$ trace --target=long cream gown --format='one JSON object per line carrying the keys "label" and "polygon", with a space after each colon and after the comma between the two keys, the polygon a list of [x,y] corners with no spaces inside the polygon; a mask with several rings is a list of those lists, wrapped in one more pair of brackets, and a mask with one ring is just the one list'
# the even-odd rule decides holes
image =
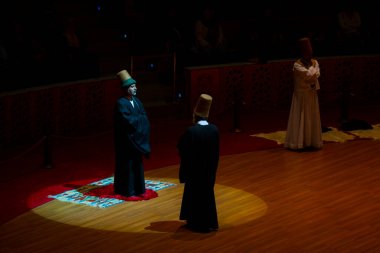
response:
{"label": "long cream gown", "polygon": [[321,124],[317,89],[318,91],[320,87],[318,79],[320,75],[319,62],[313,58],[311,66],[307,68],[299,59],[295,62],[293,67],[294,77],[294,89],[288,122],[287,130],[284,147],[291,149],[315,148],[320,149],[323,145]]}

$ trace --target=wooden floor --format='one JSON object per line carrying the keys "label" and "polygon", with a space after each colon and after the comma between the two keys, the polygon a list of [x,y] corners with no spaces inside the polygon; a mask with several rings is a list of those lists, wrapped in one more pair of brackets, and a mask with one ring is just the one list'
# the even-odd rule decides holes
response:
{"label": "wooden floor", "polygon": [[360,252],[371,253],[380,252],[380,141],[368,140],[349,141],[345,143],[327,143],[321,151],[307,152],[294,152],[279,148],[225,156],[221,157],[215,189],[216,193],[220,230],[209,234],[200,234],[191,232],[181,227],[183,223],[178,218],[183,187],[177,180],[178,170],[177,165],[162,168],[146,172],[146,178],[172,182],[177,186],[158,191],[159,197],[145,202],[125,202],[112,207],[103,209],[62,202],[55,200],[34,209],[1,226],[0,233],[0,252],[132,252],[136,253],[169,252],[216,252],[220,253],[243,252],[285,252],[297,253],[312,252],[331,253]]}

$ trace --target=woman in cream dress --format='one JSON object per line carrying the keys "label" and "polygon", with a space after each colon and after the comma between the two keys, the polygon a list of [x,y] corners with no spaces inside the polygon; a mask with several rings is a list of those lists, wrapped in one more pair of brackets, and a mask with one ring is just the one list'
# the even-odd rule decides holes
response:
{"label": "woman in cream dress", "polygon": [[295,62],[293,66],[294,80],[294,88],[287,129],[284,147],[294,150],[315,149],[319,149],[323,147],[322,134],[318,97],[318,91],[320,87],[318,79],[320,74],[319,64],[317,60],[312,58],[312,49],[310,41],[308,38],[303,38],[299,40],[302,56],[302,57]]}

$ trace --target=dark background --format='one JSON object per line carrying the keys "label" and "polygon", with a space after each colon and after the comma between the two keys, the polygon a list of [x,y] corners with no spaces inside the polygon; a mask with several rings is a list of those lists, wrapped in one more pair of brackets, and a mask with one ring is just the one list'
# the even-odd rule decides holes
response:
{"label": "dark background", "polygon": [[[52,0],[26,1],[3,2],[1,7],[0,62],[0,91],[7,91],[55,83],[102,77],[114,74],[116,69],[132,55],[143,55],[177,53],[179,68],[192,65],[202,65],[202,62],[195,60],[189,49],[192,45],[192,25],[204,1],[102,0]],[[272,60],[292,58],[298,56],[295,48],[296,40],[303,35],[311,37],[314,48],[314,54],[319,57],[358,54],[379,54],[379,4],[375,1],[352,1],[362,20],[361,33],[363,45],[351,51],[344,49],[339,40],[339,29],[337,21],[337,14],[346,0],[299,1],[265,1],[265,2],[238,0],[233,1],[217,0],[211,2],[216,9],[219,20],[223,26],[231,55],[224,61],[249,61],[253,59],[263,63]],[[70,22],[80,43],[78,48],[71,48],[62,36],[64,29]],[[267,9],[271,10],[271,17],[264,17]],[[262,39],[268,36],[274,39],[269,43]]]}

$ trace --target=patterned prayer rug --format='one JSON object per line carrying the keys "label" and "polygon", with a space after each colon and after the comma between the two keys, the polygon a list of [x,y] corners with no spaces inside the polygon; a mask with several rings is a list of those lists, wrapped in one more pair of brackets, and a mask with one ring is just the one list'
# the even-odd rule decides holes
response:
{"label": "patterned prayer rug", "polygon": [[128,201],[136,201],[147,200],[158,196],[156,191],[171,187],[176,185],[174,183],[164,182],[152,180],[145,180],[146,188],[146,193],[139,196],[127,197],[115,194],[113,191],[113,177],[109,177],[72,190],[69,190],[59,194],[54,195],[50,195],[47,197],[56,199],[65,202],[87,205],[92,207],[105,208]]}
{"label": "patterned prayer rug", "polygon": [[[346,141],[356,139],[355,135],[349,134],[332,127],[329,127],[330,131],[324,132],[322,134],[322,140],[325,142],[341,142],[341,143]],[[285,141],[286,131],[276,131],[278,132],[266,133],[262,133],[250,135],[253,137],[259,137],[275,141],[280,145],[284,144]]]}

